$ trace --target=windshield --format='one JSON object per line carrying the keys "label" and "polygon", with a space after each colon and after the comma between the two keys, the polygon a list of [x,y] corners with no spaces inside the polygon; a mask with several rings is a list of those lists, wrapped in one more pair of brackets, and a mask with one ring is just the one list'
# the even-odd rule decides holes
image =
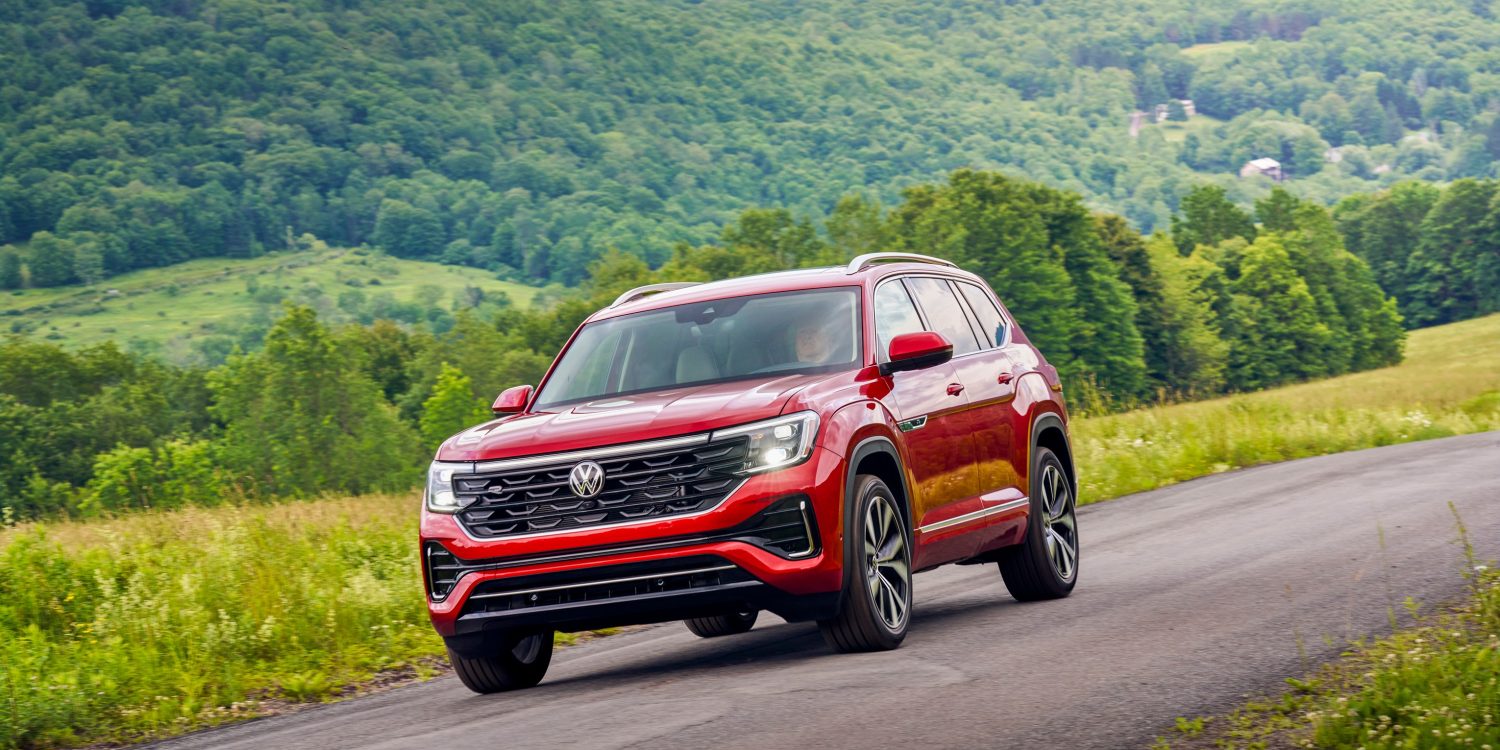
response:
{"label": "windshield", "polygon": [[858,287],[767,294],[714,300],[602,320],[585,326],[562,356],[537,397],[535,410],[545,411],[562,404],[682,386],[698,385],[759,376],[837,371],[854,365],[861,360]]}

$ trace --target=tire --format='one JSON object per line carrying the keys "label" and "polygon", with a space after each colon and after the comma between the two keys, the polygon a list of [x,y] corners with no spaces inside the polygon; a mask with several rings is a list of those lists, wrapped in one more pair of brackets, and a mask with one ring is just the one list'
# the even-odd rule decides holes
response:
{"label": "tire", "polygon": [[1002,551],[999,568],[1007,588],[1015,599],[1022,602],[1061,598],[1069,595],[1077,582],[1079,554],[1075,499],[1072,484],[1062,463],[1049,448],[1037,448],[1032,472],[1030,517],[1024,543]]}
{"label": "tire", "polygon": [[844,585],[840,611],[836,617],[818,622],[828,646],[839,652],[855,652],[889,650],[898,647],[906,635],[912,604],[910,531],[893,493],[880,478],[869,475],[858,475],[850,502],[853,510],[845,542]]}
{"label": "tire", "polygon": [[532,687],[542,680],[550,664],[553,652],[553,631],[548,630],[507,641],[508,647],[502,647],[499,653],[493,656],[473,658],[462,656],[449,647],[448,656],[456,673],[465,686],[475,693],[487,694]]}
{"label": "tire", "polygon": [[703,638],[710,638],[747,632],[752,629],[758,616],[758,611],[753,609],[734,613],[686,619],[684,622],[689,630],[696,635]]}

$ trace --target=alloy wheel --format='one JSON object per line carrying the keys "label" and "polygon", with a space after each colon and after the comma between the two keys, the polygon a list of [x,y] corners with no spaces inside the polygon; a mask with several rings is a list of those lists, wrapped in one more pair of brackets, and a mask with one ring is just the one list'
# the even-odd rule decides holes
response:
{"label": "alloy wheel", "polygon": [[1044,535],[1047,555],[1056,573],[1063,582],[1070,582],[1076,574],[1078,551],[1078,543],[1075,510],[1070,484],[1059,467],[1049,463],[1044,466],[1041,481],[1042,506],[1044,515]]}
{"label": "alloy wheel", "polygon": [[900,518],[890,499],[883,494],[873,495],[866,509],[864,528],[864,552],[866,563],[866,583],[872,603],[884,625],[892,631],[900,630],[908,615],[910,584],[910,553]]}

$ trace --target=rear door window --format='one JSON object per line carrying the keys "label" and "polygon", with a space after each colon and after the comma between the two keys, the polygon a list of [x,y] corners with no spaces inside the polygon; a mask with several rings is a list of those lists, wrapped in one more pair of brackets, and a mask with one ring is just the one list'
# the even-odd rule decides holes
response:
{"label": "rear door window", "polygon": [[967,282],[956,282],[976,316],[984,339],[983,344],[985,348],[1000,346],[1006,342],[1007,325],[1003,316],[989,294],[977,285]]}
{"label": "rear door window", "polygon": [[964,309],[947,280],[933,277],[911,277],[906,280],[927,321],[930,330],[940,333],[953,344],[953,355],[957,356],[978,351],[980,347]]}

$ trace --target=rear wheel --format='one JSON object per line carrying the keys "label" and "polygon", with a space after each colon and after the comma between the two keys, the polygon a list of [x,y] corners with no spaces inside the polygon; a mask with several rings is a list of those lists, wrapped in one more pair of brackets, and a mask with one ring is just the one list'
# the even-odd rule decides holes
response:
{"label": "rear wheel", "polygon": [[910,617],[912,599],[910,542],[906,522],[889,487],[878,477],[861,474],[856,480],[854,496],[850,500],[854,510],[851,527],[848,531],[845,552],[844,590],[840,612],[835,618],[818,622],[824,638],[831,647],[840,652],[887,650],[896,648],[904,639]]}
{"label": "rear wheel", "polygon": [[1079,553],[1075,502],[1072,485],[1061,462],[1049,448],[1037,448],[1032,474],[1030,517],[1024,543],[1003,551],[999,565],[1006,586],[1015,600],[1026,601],[1061,598],[1072,592],[1077,580]]}
{"label": "rear wheel", "polygon": [[539,683],[548,669],[553,651],[553,631],[546,631],[508,639],[496,655],[473,658],[464,656],[449,648],[448,653],[450,661],[463,684],[476,693],[486,694],[531,687]]}
{"label": "rear wheel", "polygon": [[708,638],[747,632],[752,629],[759,613],[755,610],[747,610],[742,612],[687,619],[684,621],[688,629],[699,637]]}

